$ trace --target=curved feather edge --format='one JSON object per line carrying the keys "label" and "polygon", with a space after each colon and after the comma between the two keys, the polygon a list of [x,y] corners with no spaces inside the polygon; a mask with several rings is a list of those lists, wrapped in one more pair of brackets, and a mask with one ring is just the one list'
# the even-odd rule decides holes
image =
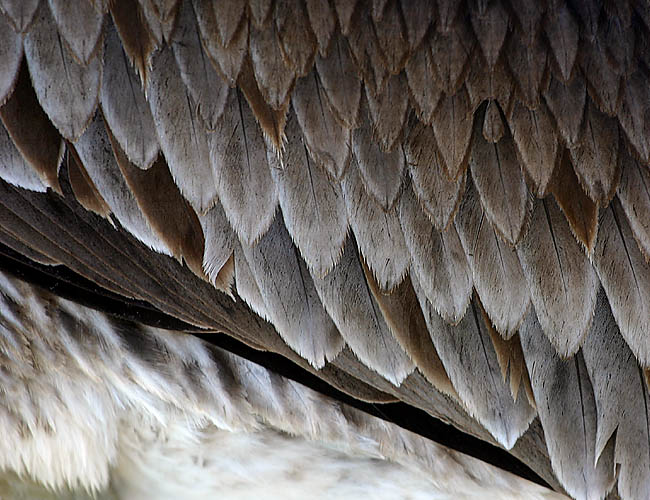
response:
{"label": "curved feather edge", "polygon": [[383,290],[391,290],[401,282],[408,271],[410,261],[410,257],[399,221],[397,207],[393,207],[390,211],[384,211],[366,192],[359,175],[356,161],[354,159],[341,183],[342,190],[348,214],[350,225],[355,235],[359,249]]}
{"label": "curved feather edge", "polygon": [[458,401],[460,400],[431,341],[422,312],[409,277],[407,276],[399,286],[389,294],[382,292],[367,266],[362,262],[364,273],[371,292],[381,311],[386,322],[394,337],[415,364],[417,368],[436,389]]}
{"label": "curved feather edge", "polygon": [[568,357],[576,353],[589,329],[594,311],[598,286],[598,280],[594,269],[572,234],[567,223],[553,199],[547,198],[536,202],[529,231],[517,248],[517,253],[530,290],[531,299],[543,330],[561,357]]}
{"label": "curved feather edge", "polygon": [[530,304],[530,292],[516,250],[510,247],[499,237],[491,224],[485,218],[477,192],[470,180],[455,221],[455,225],[472,273],[474,285],[486,312],[495,328],[506,340],[511,338],[516,332],[524,318]]}
{"label": "curved feather edge", "polygon": [[436,311],[448,322],[456,324],[464,317],[470,302],[473,288],[472,275],[454,225],[440,233],[431,223],[421,209],[411,189],[407,187],[402,195],[398,211],[400,223],[406,244],[410,254],[411,266],[411,274],[415,274],[426,296]]}
{"label": "curved feather edge", "polygon": [[480,111],[475,121],[472,142],[470,149],[469,164],[474,186],[478,192],[485,215],[496,230],[510,245],[514,246],[519,242],[528,227],[532,210],[532,199],[528,192],[522,170],[517,159],[516,149],[512,137],[508,131],[497,143],[490,143],[483,136],[481,131],[483,120]]}
{"label": "curved feather edge", "polygon": [[318,276],[324,276],[339,262],[348,231],[348,220],[345,204],[339,183],[330,179],[325,170],[320,165],[315,165],[306,147],[296,116],[290,113],[286,128],[287,141],[282,159],[284,168],[272,167],[271,171],[286,227],[311,272]]}
{"label": "curved feather edge", "polygon": [[211,208],[217,195],[217,190],[210,162],[208,140],[205,130],[199,124],[195,106],[188,94],[173,56],[171,47],[167,46],[153,56],[147,91],[147,95],[160,145],[174,180],[183,195],[197,212],[202,213]]}
{"label": "curved feather edge", "polygon": [[618,198],[624,210],[636,241],[647,262],[650,263],[650,169],[644,167],[627,151],[627,147],[623,147],[621,160],[622,164],[622,175],[618,191]]}
{"label": "curved feather edge", "polygon": [[634,240],[626,217],[616,199],[603,213],[599,235],[593,257],[593,263],[608,298],[613,315],[616,320],[622,335],[643,368],[650,367],[650,344],[647,339],[650,328],[650,264],[645,260]]}
{"label": "curved feather edge", "polygon": [[105,45],[105,61],[100,92],[100,101],[104,118],[117,141],[129,160],[140,168],[145,169],[149,168],[160,153],[160,147],[156,132],[156,128],[141,83],[122,48],[122,44],[116,30],[111,28],[107,30]]}
{"label": "curved feather edge", "polygon": [[99,50],[85,67],[76,62],[62,42],[48,8],[43,1],[35,16],[34,24],[24,39],[25,58],[27,62],[36,95],[41,106],[63,137],[74,142],[81,136],[91,119],[98,103],[102,69],[103,54]]}
{"label": "curved feather edge", "polygon": [[3,63],[0,66],[0,107],[4,104],[13,90],[17,80],[23,55],[23,40],[21,35],[15,32],[8,19],[0,15],[0,59]]}
{"label": "curved feather edge", "polygon": [[457,180],[449,180],[444,170],[444,163],[440,156],[432,128],[418,121],[411,130],[404,144],[404,153],[412,181],[411,186],[423,209],[438,231],[442,232],[446,230],[453,221],[465,191],[465,184],[467,176],[463,173]]}
{"label": "curved feather edge", "polygon": [[514,401],[511,395],[509,385],[502,379],[497,356],[483,321],[474,304],[458,325],[453,326],[444,321],[433,309],[416,278],[412,277],[413,286],[419,301],[431,339],[448,375],[462,402],[471,416],[477,419],[504,448],[511,449],[535,417],[535,411],[528,403],[526,398],[521,397]]}
{"label": "curved feather edge", "polygon": [[611,312],[605,293],[601,290],[598,299],[595,318],[590,332],[582,348],[586,366],[593,384],[596,406],[598,412],[595,457],[598,460],[614,432],[616,432],[614,454],[614,460],[618,468],[618,491],[622,499],[650,498],[650,442],[649,415],[650,399],[642,371],[638,365],[633,354],[621,336],[617,325]]}
{"label": "curved feather edge", "polygon": [[204,249],[204,235],[198,218],[188,201],[183,198],[170,173],[164,158],[159,157],[149,169],[141,170],[130,162],[111,133],[110,129],[106,129],[108,134],[117,164],[122,174],[150,228],[180,262],[184,261],[195,275],[205,278],[202,265]]}
{"label": "curved feather edge", "polygon": [[209,147],[209,158],[220,202],[232,227],[244,244],[253,245],[267,231],[274,219],[278,200],[270,170],[276,158],[274,151],[269,151],[251,110],[244,101],[239,91],[231,88],[228,96],[224,112],[214,132],[208,135]]}
{"label": "curved feather edge", "polygon": [[233,254],[236,237],[227,219],[220,203],[216,202],[214,206],[204,214],[198,214],[198,218],[204,235],[205,243],[202,265],[204,271],[212,283],[216,285],[219,274]]}
{"label": "curved feather edge", "polygon": [[343,338],[361,362],[397,387],[416,367],[394,338],[374,300],[364,276],[359,255],[356,250],[354,242],[350,237],[347,242],[340,263],[324,278],[313,277],[315,287],[325,309],[331,317]]}
{"label": "curved feather edge", "polygon": [[155,235],[141,211],[117,164],[104,123],[99,112],[92,121],[84,133],[74,145],[75,150],[90,178],[123,227],[150,248],[158,252],[168,255],[173,255],[162,240]]}
{"label": "curved feather edge", "polygon": [[334,324],[321,304],[310,275],[291,239],[279,214],[270,228],[255,246],[251,247],[242,242],[242,248],[265,305],[265,310],[284,341],[297,353],[318,369],[323,367],[327,361],[334,359],[344,346],[343,340],[338,333]]}
{"label": "curved feather edge", "polygon": [[47,0],[53,17],[58,27],[58,30],[66,45],[77,62],[84,65],[88,63],[99,46],[102,35],[103,19],[103,13],[98,12],[88,0]]}
{"label": "curved feather edge", "polygon": [[521,342],[537,406],[538,414],[542,424],[553,469],[562,485],[570,495],[577,499],[603,499],[615,484],[614,461],[614,447],[611,441],[596,460],[597,411],[592,385],[581,353],[562,361],[549,342],[540,325],[532,308],[520,329]]}
{"label": "curved feather edge", "polygon": [[0,177],[10,184],[26,189],[40,192],[44,192],[48,189],[37,173],[25,160],[14,144],[4,126],[0,122]]}
{"label": "curved feather edge", "polygon": [[292,96],[292,105],[303,133],[306,146],[316,165],[323,168],[335,179],[340,179],[349,161],[351,149],[351,131],[337,120],[331,109],[320,80],[315,70],[308,75],[298,80]]}

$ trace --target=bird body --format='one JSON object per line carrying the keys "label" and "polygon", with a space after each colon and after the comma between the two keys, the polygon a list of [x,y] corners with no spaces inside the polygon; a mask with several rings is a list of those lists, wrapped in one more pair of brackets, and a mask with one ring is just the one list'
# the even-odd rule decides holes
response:
{"label": "bird body", "polygon": [[[254,349],[278,354],[356,400],[379,404],[400,401],[509,451],[553,488],[576,498],[603,498],[616,490],[622,499],[650,497],[650,435],[647,425],[647,370],[650,366],[650,85],[650,9],[645,1],[602,2],[426,1],[210,1],[206,0],[32,1],[3,0],[0,4],[0,233],[6,270],[59,292],[105,313],[131,316],[119,351],[140,361],[158,356],[164,339],[164,359],[185,360],[178,366],[161,363],[128,369],[128,379],[156,399],[182,409],[186,402],[166,400],[194,369],[211,390],[194,403],[195,416],[217,403],[224,379],[217,361],[203,367],[200,352],[184,357],[187,332],[218,343],[223,333]],[[101,373],[83,368],[107,349],[99,336],[88,353],[70,345],[59,364],[78,364],[79,376],[119,386],[116,365]],[[329,434],[279,426],[278,413],[261,417],[267,427],[315,440]],[[109,320],[100,314],[77,308],[79,332]],[[296,403],[279,381],[273,401],[256,401],[263,406]],[[418,441],[420,471],[431,472],[430,445]],[[5,466],[58,486],[71,479]],[[371,435],[382,451],[399,448],[396,435]],[[304,415],[316,428],[333,423],[313,406]],[[178,333],[142,333],[142,323],[165,325]],[[46,321],[34,327],[29,345],[49,335]],[[56,336],[74,335],[51,314]],[[87,481],[75,476],[86,487],[106,486],[106,476]],[[201,392],[190,384],[179,392],[191,400]],[[17,360],[7,379],[15,385],[22,362]],[[6,301],[15,285],[1,290]],[[62,305],[50,295],[43,303]]]}

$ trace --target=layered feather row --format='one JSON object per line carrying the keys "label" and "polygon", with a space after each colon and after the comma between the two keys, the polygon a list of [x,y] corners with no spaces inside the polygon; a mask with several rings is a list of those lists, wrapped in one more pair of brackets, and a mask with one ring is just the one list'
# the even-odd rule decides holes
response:
{"label": "layered feather row", "polygon": [[[601,378],[603,365],[636,382],[621,389],[647,395],[646,383],[633,375],[650,367],[650,157],[649,14],[642,2],[525,3],[525,7],[505,2],[372,2],[210,2],[206,0],[116,2],[110,9],[102,2],[0,2],[0,178],[22,189],[61,192],[58,174],[64,157],[71,187],[82,206],[116,222],[153,250],[173,256],[226,293],[237,293],[255,312],[272,323],[285,343],[314,367],[323,368],[347,346],[361,363],[398,387],[412,373],[421,372],[433,387],[457,400],[503,446],[511,449],[539,411],[554,471],[563,487],[576,498],[602,498],[615,484],[614,463],[620,464],[619,491],[625,499],[650,488],[650,468],[631,456],[634,439],[620,430],[608,445],[615,427],[633,425],[644,415],[620,416],[612,413],[622,395]],[[65,264],[67,256],[5,225],[5,242]],[[568,427],[584,438],[582,458],[570,458]],[[192,312],[178,311],[179,317],[192,321]]]}

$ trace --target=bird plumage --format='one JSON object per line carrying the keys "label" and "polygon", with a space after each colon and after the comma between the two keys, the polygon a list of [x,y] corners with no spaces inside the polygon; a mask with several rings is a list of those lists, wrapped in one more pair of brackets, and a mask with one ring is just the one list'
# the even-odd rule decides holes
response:
{"label": "bird plumage", "polygon": [[[621,498],[634,498],[648,487],[650,468],[631,457],[634,440],[621,426],[639,426],[641,406],[633,404],[616,414],[625,390],[647,396],[646,380],[633,378],[649,368],[650,147],[650,9],[644,0],[517,2],[512,0],[412,2],[406,0],[313,2],[300,0],[211,2],[207,0],[75,2],[3,0],[0,4],[0,179],[0,242],[35,262],[68,269],[126,301],[139,300],[200,330],[224,332],[254,347],[278,353],[361,401],[399,399],[509,450],[553,486],[579,498],[604,498],[617,483]],[[603,380],[605,370],[614,379],[632,381],[615,392]],[[583,451],[574,457],[574,440]]]}

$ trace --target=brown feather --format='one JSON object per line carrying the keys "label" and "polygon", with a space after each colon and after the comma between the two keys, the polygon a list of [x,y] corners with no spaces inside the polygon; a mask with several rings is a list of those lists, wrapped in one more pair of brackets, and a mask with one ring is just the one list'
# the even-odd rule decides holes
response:
{"label": "brown feather", "polygon": [[68,145],[67,168],[71,187],[76,198],[83,207],[107,219],[111,212],[110,208],[95,185],[90,178],[72,145]]}
{"label": "brown feather", "polygon": [[22,63],[14,91],[8,100],[0,109],[0,117],[6,129],[17,148],[29,164],[36,170],[44,184],[61,194],[58,178],[58,170],[63,156],[64,146],[61,137],[41,108],[39,104],[31,84],[26,64]]}
{"label": "brown feather", "polygon": [[469,152],[470,139],[472,134],[473,112],[470,107],[469,97],[466,89],[462,87],[455,95],[443,97],[433,116],[432,125],[443,163],[443,167],[449,179],[456,179],[462,175],[466,169]]}
{"label": "brown feather", "polygon": [[389,294],[382,292],[367,266],[362,261],[364,273],[370,289],[390,330],[397,341],[429,382],[438,390],[454,399],[460,400],[431,341],[423,315],[409,277],[404,280],[398,287]]}
{"label": "brown feather", "polygon": [[442,232],[448,228],[454,217],[463,195],[464,191],[466,175],[461,175],[455,180],[449,180],[445,173],[442,160],[436,143],[432,127],[417,122],[410,132],[404,146],[406,160],[412,180],[412,187],[423,209],[438,231]]}
{"label": "brown feather", "polygon": [[584,247],[590,255],[593,250],[598,230],[598,205],[589,197],[581,187],[570,160],[568,151],[565,149],[562,154],[562,159],[556,168],[549,186],[549,190],[553,195],[564,214],[575,237]]}

